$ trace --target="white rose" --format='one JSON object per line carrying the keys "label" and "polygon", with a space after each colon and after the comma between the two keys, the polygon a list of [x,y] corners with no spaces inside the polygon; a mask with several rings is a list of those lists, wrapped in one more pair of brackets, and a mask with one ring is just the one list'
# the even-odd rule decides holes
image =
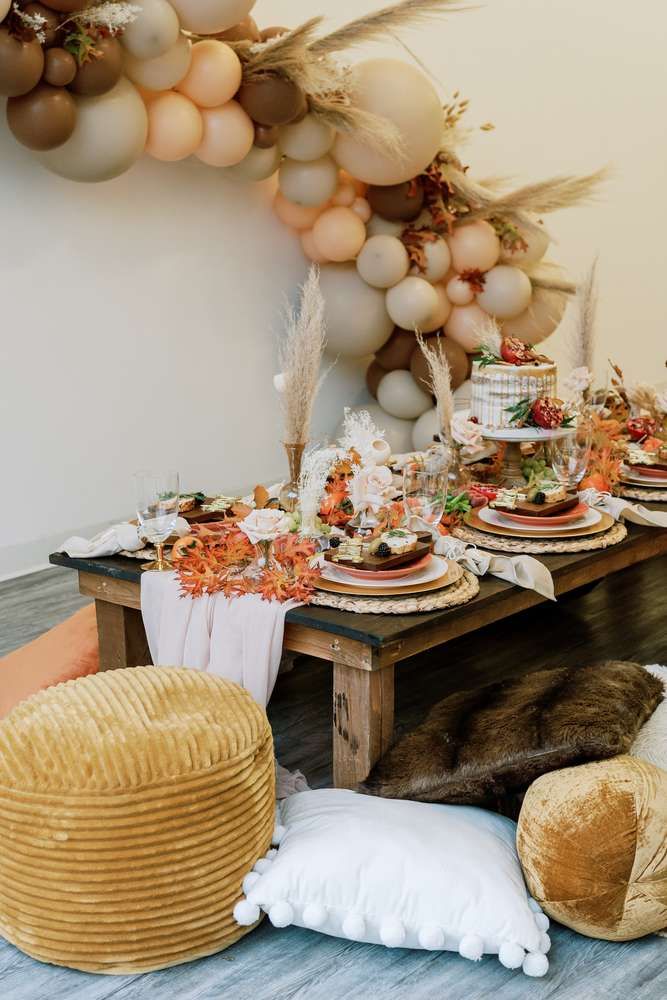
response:
{"label": "white rose", "polygon": [[371,509],[377,511],[396,495],[391,471],[386,465],[373,468],[360,469],[352,479],[350,490],[351,499],[355,510]]}
{"label": "white rose", "polygon": [[290,519],[288,515],[280,510],[270,508],[252,511],[243,521],[239,522],[238,526],[246,535],[252,544],[256,544],[261,541],[273,541],[280,536],[289,533],[290,527]]}
{"label": "white rose", "polygon": [[454,413],[451,423],[452,438],[458,444],[465,447],[473,449],[480,447],[483,439],[479,425],[470,419],[468,415],[464,412]]}

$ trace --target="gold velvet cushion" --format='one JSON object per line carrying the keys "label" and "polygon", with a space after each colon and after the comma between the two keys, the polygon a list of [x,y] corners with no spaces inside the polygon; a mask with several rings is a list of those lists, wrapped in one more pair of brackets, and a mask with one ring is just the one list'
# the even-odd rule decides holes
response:
{"label": "gold velvet cushion", "polygon": [[242,879],[269,847],[274,825],[274,763],[271,731],[264,711],[238,685],[192,669],[140,667],[102,673],[49,688],[17,706],[0,724],[0,933],[22,950],[40,960],[92,972],[117,973],[154,970],[220,951],[249,931],[236,925],[231,912],[242,895]]}
{"label": "gold velvet cushion", "polygon": [[632,940],[667,927],[667,772],[647,762],[625,755],[611,760],[553,772],[534,781],[525,797],[518,825],[517,844],[528,887],[543,909],[558,921],[587,936],[609,940]]}

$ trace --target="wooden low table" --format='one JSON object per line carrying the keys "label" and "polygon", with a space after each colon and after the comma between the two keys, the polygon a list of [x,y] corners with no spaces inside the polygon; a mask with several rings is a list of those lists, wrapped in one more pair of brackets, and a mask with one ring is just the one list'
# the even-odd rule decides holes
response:
{"label": "wooden low table", "polygon": [[[392,743],[394,720],[394,667],[405,659],[545,601],[539,594],[490,577],[480,580],[480,594],[466,605],[434,612],[404,615],[357,614],[313,606],[295,608],[287,613],[283,649],[331,661],[333,668],[333,773],[336,787],[352,787],[365,778],[375,762]],[[96,600],[101,670],[148,664],[151,660],[140,611],[140,565],[134,559],[118,557],[78,560],[57,552],[49,557],[52,564],[78,570],[80,593]],[[639,562],[667,552],[667,530],[628,525],[628,538],[623,542],[608,549],[578,554],[545,556],[542,560],[553,575],[556,593],[561,595]]]}

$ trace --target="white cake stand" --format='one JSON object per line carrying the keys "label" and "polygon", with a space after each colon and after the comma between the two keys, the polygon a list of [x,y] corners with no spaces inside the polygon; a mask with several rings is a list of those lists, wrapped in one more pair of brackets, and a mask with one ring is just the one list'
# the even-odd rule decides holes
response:
{"label": "white cake stand", "polygon": [[503,465],[503,483],[508,486],[525,485],[525,481],[522,471],[523,458],[520,447],[521,443],[527,442],[536,443],[542,443],[561,439],[574,433],[576,427],[568,427],[551,430],[530,427],[494,429],[480,427],[482,437],[486,440],[497,442],[503,442],[507,445]]}

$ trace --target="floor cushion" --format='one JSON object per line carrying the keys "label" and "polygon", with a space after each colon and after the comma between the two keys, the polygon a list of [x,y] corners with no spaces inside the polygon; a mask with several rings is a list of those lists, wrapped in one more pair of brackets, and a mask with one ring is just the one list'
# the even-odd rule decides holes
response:
{"label": "floor cushion", "polygon": [[628,751],[641,726],[649,718],[664,695],[661,683],[640,665],[622,662],[609,662],[599,666],[571,667],[540,671],[471,690],[454,693],[433,707],[424,723],[394,746],[377,764],[362,787],[369,793],[386,797],[473,804],[497,804],[498,799],[525,791],[534,779],[544,773],[572,764],[608,758]]}
{"label": "floor cushion", "polygon": [[640,730],[629,752],[631,756],[639,757],[667,771],[667,666],[651,665],[645,668],[661,681],[665,696],[663,700],[652,715]]}
{"label": "floor cushion", "polygon": [[61,623],[29,643],[0,659],[0,718],[4,717],[16,704],[33,694],[54,684],[84,676],[97,672],[99,665],[99,656],[95,606],[92,602]]}
{"label": "floor cushion", "polygon": [[586,936],[616,941],[632,940],[667,927],[667,772],[641,760],[626,755],[610,760],[554,772],[538,779],[527,792],[519,819],[517,845],[528,886],[545,911],[563,924]]}
{"label": "floor cushion", "polygon": [[217,952],[248,932],[235,923],[231,912],[242,893],[242,879],[269,847],[274,826],[274,767],[272,735],[265,713],[241,687],[207,673],[188,669],[139,667],[105,672],[53,687],[16,706],[0,724],[0,935],[36,959],[91,972],[128,973],[158,969]]}
{"label": "floor cushion", "polygon": [[281,803],[282,826],[278,832],[279,848],[260,860],[244,882],[245,899],[238,904],[234,913],[241,924],[255,922],[263,909],[277,928],[293,924],[343,938],[393,947],[453,951],[472,961],[496,953],[503,965],[539,977],[548,970],[548,919],[527,893],[515,847],[516,825],[506,818],[474,807],[437,805],[375,798],[336,788],[298,793]]}

